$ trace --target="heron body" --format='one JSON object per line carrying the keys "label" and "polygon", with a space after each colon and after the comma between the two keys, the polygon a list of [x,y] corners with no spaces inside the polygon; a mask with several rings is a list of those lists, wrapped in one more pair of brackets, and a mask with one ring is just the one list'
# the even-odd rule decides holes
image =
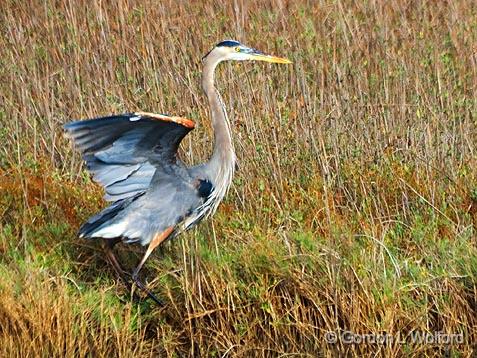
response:
{"label": "heron body", "polygon": [[[234,40],[227,40],[218,44],[203,59],[202,88],[209,102],[214,138],[214,150],[208,162],[188,167],[176,155],[181,141],[196,125],[189,119],[145,112],[137,112],[68,123],[63,127],[79,149],[94,180],[105,188],[105,200],[113,202],[110,206],[89,219],[80,229],[79,236],[85,238],[101,238],[105,240],[108,255],[117,270],[122,271],[111,249],[119,241],[130,243],[138,242],[149,247],[133,275],[133,279],[142,288],[146,288],[137,278],[137,274],[152,251],[162,242],[193,226],[216,211],[231,184],[235,166],[235,155],[230,128],[224,104],[214,85],[214,71],[219,63],[226,60],[255,60],[279,63],[291,63],[286,59],[265,55],[256,50],[246,47]],[[157,300],[151,293],[146,290],[151,297]]]}

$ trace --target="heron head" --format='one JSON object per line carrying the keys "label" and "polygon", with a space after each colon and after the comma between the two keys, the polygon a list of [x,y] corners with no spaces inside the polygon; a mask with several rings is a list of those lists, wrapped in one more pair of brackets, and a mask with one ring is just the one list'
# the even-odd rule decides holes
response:
{"label": "heron head", "polygon": [[267,62],[284,64],[288,64],[293,63],[287,59],[264,54],[258,50],[245,46],[239,42],[234,40],[226,40],[217,44],[214,49],[209,52],[204,58],[205,59],[210,56],[216,59],[217,62],[230,60],[237,61],[243,61],[247,60],[256,61],[263,61]]}

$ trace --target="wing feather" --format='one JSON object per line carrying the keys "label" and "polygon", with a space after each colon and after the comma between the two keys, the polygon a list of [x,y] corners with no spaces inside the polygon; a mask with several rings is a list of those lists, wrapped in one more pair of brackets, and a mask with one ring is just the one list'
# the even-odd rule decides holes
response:
{"label": "wing feather", "polygon": [[82,153],[88,169],[93,174],[93,179],[102,185],[105,189],[105,201],[115,201],[131,197],[147,190],[154,175],[164,167],[161,163],[177,161],[177,150],[180,142],[190,130],[194,129],[194,123],[190,120],[181,118],[142,112],[137,112],[68,123],[64,127],[66,132],[74,141],[76,145]]}

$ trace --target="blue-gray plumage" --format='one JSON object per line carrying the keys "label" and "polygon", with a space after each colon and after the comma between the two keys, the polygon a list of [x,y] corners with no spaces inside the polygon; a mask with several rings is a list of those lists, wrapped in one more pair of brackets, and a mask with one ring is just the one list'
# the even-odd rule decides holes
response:
{"label": "blue-gray plumage", "polygon": [[144,112],[138,112],[69,123],[64,126],[67,134],[73,139],[94,179],[105,188],[105,200],[113,202],[110,206],[91,218],[80,227],[79,236],[85,238],[101,238],[105,240],[107,254],[114,267],[120,274],[124,274],[112,251],[114,244],[120,241],[128,243],[138,242],[149,247],[132,275],[133,281],[158,303],[157,298],[136,278],[139,271],[151,253],[159,244],[196,224],[204,218],[214,213],[231,183],[235,165],[235,156],[226,111],[220,96],[214,86],[214,71],[219,62],[227,60],[256,60],[277,63],[291,63],[286,59],[265,55],[256,50],[246,47],[234,40],[220,41],[203,59],[202,87],[209,102],[214,133],[214,151],[208,162],[188,168],[176,155],[180,142],[194,127],[195,123],[188,119]]}

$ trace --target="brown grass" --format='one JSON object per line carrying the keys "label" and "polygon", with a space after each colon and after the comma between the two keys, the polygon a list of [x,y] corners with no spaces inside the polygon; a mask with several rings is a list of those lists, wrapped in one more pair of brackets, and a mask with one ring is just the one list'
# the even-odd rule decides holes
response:
{"label": "brown grass", "polygon": [[[472,1],[435,2],[405,1],[332,2],[302,1],[221,2],[217,1],[19,2],[6,0],[0,13],[0,350],[0,356],[315,356],[319,355],[440,356],[472,356],[477,348],[477,102],[477,8]],[[220,39],[235,38],[262,51],[293,59],[293,67],[243,63],[221,65],[217,80],[232,121],[239,167],[231,192],[213,220],[162,248],[149,263],[146,274],[152,287],[167,302],[164,308],[133,301],[104,261],[99,245],[74,238],[78,225],[102,206],[100,189],[91,183],[77,153],[63,137],[61,125],[70,120],[135,110],[169,113],[194,119],[200,126],[183,142],[182,155],[189,163],[206,159],[211,150],[211,133],[206,102],[199,87],[201,57]],[[324,333],[349,331],[359,334],[384,333],[404,340],[387,344],[326,344]],[[412,332],[463,334],[462,344],[413,344]],[[125,263],[132,267],[141,250],[122,247],[120,254]]]}

